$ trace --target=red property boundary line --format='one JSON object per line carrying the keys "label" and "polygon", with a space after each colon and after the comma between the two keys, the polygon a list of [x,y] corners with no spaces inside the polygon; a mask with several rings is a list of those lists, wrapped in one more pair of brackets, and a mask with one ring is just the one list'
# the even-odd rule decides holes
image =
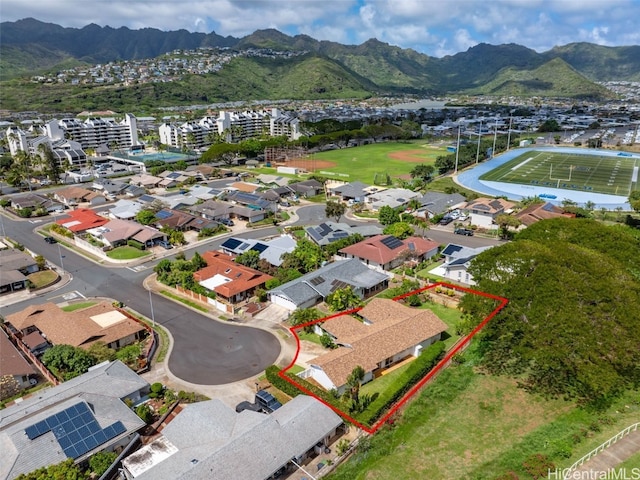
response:
{"label": "red property boundary line", "polygon": [[405,298],[439,286],[443,286],[448,288],[489,298],[501,303],[479,324],[465,337],[454,346],[436,366],[432,369],[415,385],[382,417],[376,423],[370,427],[359,422],[345,412],[325,401],[303,386],[297,383],[286,375],[287,371],[295,365],[301,348],[297,330],[344,315],[348,315],[360,311],[363,307],[356,308],[340,312],[326,317],[289,328],[297,343],[296,353],[290,364],[279,372],[279,376],[306,394],[312,396],[327,406],[344,419],[370,434],[374,433],[390,419],[392,415],[396,412],[431,379],[451,361],[452,357],[465,348],[476,334],[500,311],[507,305],[508,299],[484,292],[442,282],[433,284],[393,298],[392,300],[397,301]]}

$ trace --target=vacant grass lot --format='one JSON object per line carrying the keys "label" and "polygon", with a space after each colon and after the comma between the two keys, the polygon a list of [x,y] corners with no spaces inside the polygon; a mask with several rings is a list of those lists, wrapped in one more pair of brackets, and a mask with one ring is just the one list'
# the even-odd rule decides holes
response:
{"label": "vacant grass lot", "polygon": [[[376,174],[389,174],[392,178],[407,174],[418,164],[433,164],[438,156],[446,154],[446,147],[432,145],[422,141],[405,142],[389,142],[365,145],[360,147],[346,148],[313,154],[312,159],[329,161],[335,163],[334,167],[323,168],[319,173],[326,176],[350,182],[357,180],[367,184],[373,184]],[[323,172],[330,172],[335,175],[328,175]]]}
{"label": "vacant grass lot", "polygon": [[[633,158],[580,154],[559,153],[546,151],[531,151],[521,155],[480,177],[483,180],[566,189],[571,190],[628,196],[632,185],[632,176],[634,169],[638,164],[638,160]],[[636,182],[633,189],[638,188]]]}
{"label": "vacant grass lot", "polygon": [[[560,400],[546,400],[517,388],[515,381],[504,377],[496,377],[479,373],[470,362],[464,365],[450,367],[442,372],[406,409],[392,428],[382,429],[369,440],[365,440],[365,448],[327,478],[331,480],[394,480],[420,478],[435,480],[484,479],[492,480],[513,470],[521,480],[531,478],[522,467],[523,461],[532,454],[541,453],[549,456],[558,467],[566,467],[626,426],[637,421],[640,407],[636,394],[623,399],[606,412],[596,413],[578,409],[571,403]],[[473,352],[466,357],[473,358]]]}
{"label": "vacant grass lot", "polygon": [[139,250],[133,247],[129,246],[121,246],[107,252],[107,256],[112,259],[117,260],[129,260],[138,258],[150,255],[150,252],[145,250]]}

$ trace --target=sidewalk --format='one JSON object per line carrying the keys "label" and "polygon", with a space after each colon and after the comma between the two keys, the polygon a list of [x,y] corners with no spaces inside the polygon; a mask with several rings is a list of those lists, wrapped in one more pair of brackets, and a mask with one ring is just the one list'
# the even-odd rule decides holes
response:
{"label": "sidewalk", "polygon": [[[164,328],[169,337],[170,345],[165,359],[159,363],[153,362],[150,371],[140,375],[150,383],[159,382],[176,391],[184,390],[200,393],[210,398],[216,398],[233,408],[242,401],[253,401],[258,381],[259,375],[239,381],[222,385],[206,385],[194,384],[184,381],[172,374],[168,366],[168,362],[173,345],[171,334],[168,329]],[[283,367],[288,365],[293,359],[297,350],[297,344],[286,328],[284,328],[278,323],[265,322],[255,318],[245,319],[239,324],[248,327],[259,328],[271,332],[279,341],[281,348],[280,354],[275,364]],[[144,288],[158,293],[162,290],[168,290],[172,288],[156,282],[155,274],[151,274],[143,282]],[[215,310],[204,312],[197,310],[198,313],[219,322],[228,323],[228,321],[221,320]],[[181,306],[187,309],[191,307],[180,302]]]}
{"label": "sidewalk", "polygon": [[632,432],[598,454],[576,469],[570,478],[608,478],[605,472],[612,472],[618,465],[637,453],[640,452],[640,429]]}

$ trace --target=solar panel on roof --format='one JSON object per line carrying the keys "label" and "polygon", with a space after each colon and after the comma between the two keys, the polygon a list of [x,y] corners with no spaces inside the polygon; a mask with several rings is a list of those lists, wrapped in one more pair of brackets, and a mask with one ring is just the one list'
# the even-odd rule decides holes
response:
{"label": "solar panel on roof", "polygon": [[81,402],[26,428],[25,432],[28,438],[32,440],[50,431],[52,432],[67,457],[75,459],[83,455],[109,440],[125,432],[126,428],[119,420],[102,430],[92,412],[86,404]]}
{"label": "solar panel on roof", "polygon": [[257,251],[260,253],[264,252],[268,247],[267,245],[261,243],[257,243],[250,249],[253,250]]}
{"label": "solar panel on roof", "polygon": [[227,248],[233,250],[243,243],[243,242],[237,239],[233,238],[229,238],[221,245],[223,248]]}
{"label": "solar panel on roof", "polygon": [[155,214],[156,218],[163,220],[168,218],[172,216],[173,214],[172,212],[164,210],[161,210]]}
{"label": "solar panel on roof", "polygon": [[543,205],[542,209],[546,211],[552,211],[554,209],[554,205],[549,203],[545,203],[547,204]]}
{"label": "solar panel on roof", "polygon": [[319,276],[312,278],[309,282],[311,285],[316,286],[324,282],[325,280],[322,276]]}
{"label": "solar panel on roof", "polygon": [[413,242],[409,242],[408,245],[409,250],[411,251],[415,251],[415,243]]}
{"label": "solar panel on roof", "polygon": [[393,236],[389,236],[381,240],[381,243],[391,250],[401,247],[404,244],[399,239]]}
{"label": "solar panel on roof", "polygon": [[346,232],[342,231],[338,231],[333,234],[333,238],[336,239],[340,239],[348,237],[350,235]]}

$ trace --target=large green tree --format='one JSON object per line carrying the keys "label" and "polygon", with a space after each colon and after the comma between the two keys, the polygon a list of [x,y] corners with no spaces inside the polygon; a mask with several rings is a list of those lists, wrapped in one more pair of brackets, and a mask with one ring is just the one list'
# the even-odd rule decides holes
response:
{"label": "large green tree", "polygon": [[399,212],[391,207],[386,205],[381,207],[379,211],[378,218],[379,222],[383,225],[390,225],[394,223],[399,222],[400,220]]}
{"label": "large green tree", "polygon": [[333,218],[337,222],[338,222],[347,209],[344,203],[332,200],[327,200],[325,210],[325,215],[329,218]]}
{"label": "large green tree", "polygon": [[326,297],[326,302],[329,306],[330,310],[335,312],[347,310],[360,306],[362,301],[349,285],[346,287],[341,289],[337,289]]}
{"label": "large green tree", "polygon": [[[476,282],[479,290],[505,297],[510,301],[499,315],[487,325],[480,337],[486,368],[495,373],[505,373],[517,376],[526,388],[547,395],[575,399],[597,405],[605,405],[623,390],[640,382],[640,257],[640,244],[628,227],[617,226],[609,227],[587,219],[553,219],[536,223],[517,236],[515,241],[487,250],[475,258],[469,270]],[[480,320],[495,304],[478,296],[465,296],[461,305],[464,310]]]}
{"label": "large green tree", "polygon": [[65,380],[68,380],[84,373],[92,366],[96,364],[96,359],[84,350],[70,345],[55,345],[47,350],[42,357],[43,364],[57,376]]}

